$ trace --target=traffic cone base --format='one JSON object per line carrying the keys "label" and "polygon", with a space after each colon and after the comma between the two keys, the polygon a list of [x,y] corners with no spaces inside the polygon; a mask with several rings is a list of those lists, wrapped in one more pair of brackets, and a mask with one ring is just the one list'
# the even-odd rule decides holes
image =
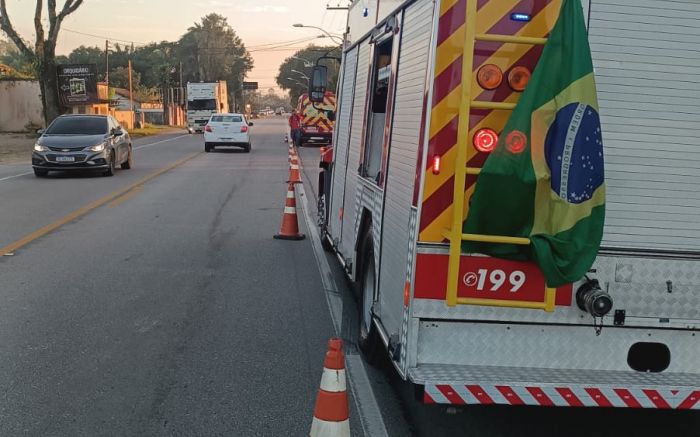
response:
{"label": "traffic cone base", "polygon": [[310,437],[350,437],[350,430],[349,421],[345,420],[341,422],[329,422],[314,418],[312,422],[310,433]]}
{"label": "traffic cone base", "polygon": [[328,349],[324,361],[324,367],[319,391],[318,390],[310,433],[310,437],[349,437],[350,433],[348,399],[344,358],[342,350],[342,340],[333,337],[328,343]]}

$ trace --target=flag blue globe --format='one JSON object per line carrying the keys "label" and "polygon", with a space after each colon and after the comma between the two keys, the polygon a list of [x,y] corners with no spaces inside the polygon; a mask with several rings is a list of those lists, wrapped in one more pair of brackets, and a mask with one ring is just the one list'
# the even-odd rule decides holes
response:
{"label": "flag blue globe", "polygon": [[596,189],[604,183],[603,158],[603,151],[600,121],[597,111],[589,105],[578,103],[571,103],[561,108],[557,113],[554,121],[550,126],[545,139],[545,158],[551,173],[551,188],[562,199],[570,203],[579,204],[591,199]]}

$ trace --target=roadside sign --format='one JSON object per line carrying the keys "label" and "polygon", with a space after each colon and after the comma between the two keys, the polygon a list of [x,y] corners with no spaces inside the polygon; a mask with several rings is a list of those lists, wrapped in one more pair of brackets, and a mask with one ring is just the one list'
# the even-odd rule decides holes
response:
{"label": "roadside sign", "polygon": [[57,65],[57,73],[59,93],[59,100],[63,106],[78,105],[82,104],[99,103],[97,88],[97,69],[95,64],[71,64],[67,65]]}
{"label": "roadside sign", "polygon": [[245,90],[257,90],[258,88],[258,82],[243,82],[242,85],[242,89]]}

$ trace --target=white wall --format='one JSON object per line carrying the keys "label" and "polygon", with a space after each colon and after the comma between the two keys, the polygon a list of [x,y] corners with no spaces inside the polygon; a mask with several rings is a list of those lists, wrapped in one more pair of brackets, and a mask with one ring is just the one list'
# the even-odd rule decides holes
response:
{"label": "white wall", "polygon": [[39,83],[35,81],[0,81],[0,132],[16,132],[25,131],[28,124],[44,126]]}

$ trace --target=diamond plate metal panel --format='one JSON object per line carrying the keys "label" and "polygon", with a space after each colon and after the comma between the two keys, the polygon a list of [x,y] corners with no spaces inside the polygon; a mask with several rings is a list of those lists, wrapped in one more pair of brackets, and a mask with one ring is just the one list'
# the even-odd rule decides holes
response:
{"label": "diamond plate metal panel", "polygon": [[656,387],[695,388],[700,387],[700,374],[694,373],[644,373],[629,371],[600,371],[580,369],[560,369],[538,368],[519,366],[484,366],[429,364],[422,364],[409,369],[408,374],[410,380],[419,384],[458,384],[495,382],[504,385],[521,385],[530,384],[540,386],[568,384],[575,384],[595,386],[609,386],[620,385],[630,387]]}
{"label": "diamond plate metal panel", "polygon": [[627,361],[629,348],[636,342],[661,342],[670,349],[672,359],[667,372],[700,374],[700,337],[691,331],[683,331],[612,328],[604,328],[598,337],[592,327],[520,325],[447,322],[442,321],[421,321],[418,335],[418,364],[427,363],[479,366],[488,366],[496,364],[509,367],[530,367],[556,369],[603,370],[630,371]]}

